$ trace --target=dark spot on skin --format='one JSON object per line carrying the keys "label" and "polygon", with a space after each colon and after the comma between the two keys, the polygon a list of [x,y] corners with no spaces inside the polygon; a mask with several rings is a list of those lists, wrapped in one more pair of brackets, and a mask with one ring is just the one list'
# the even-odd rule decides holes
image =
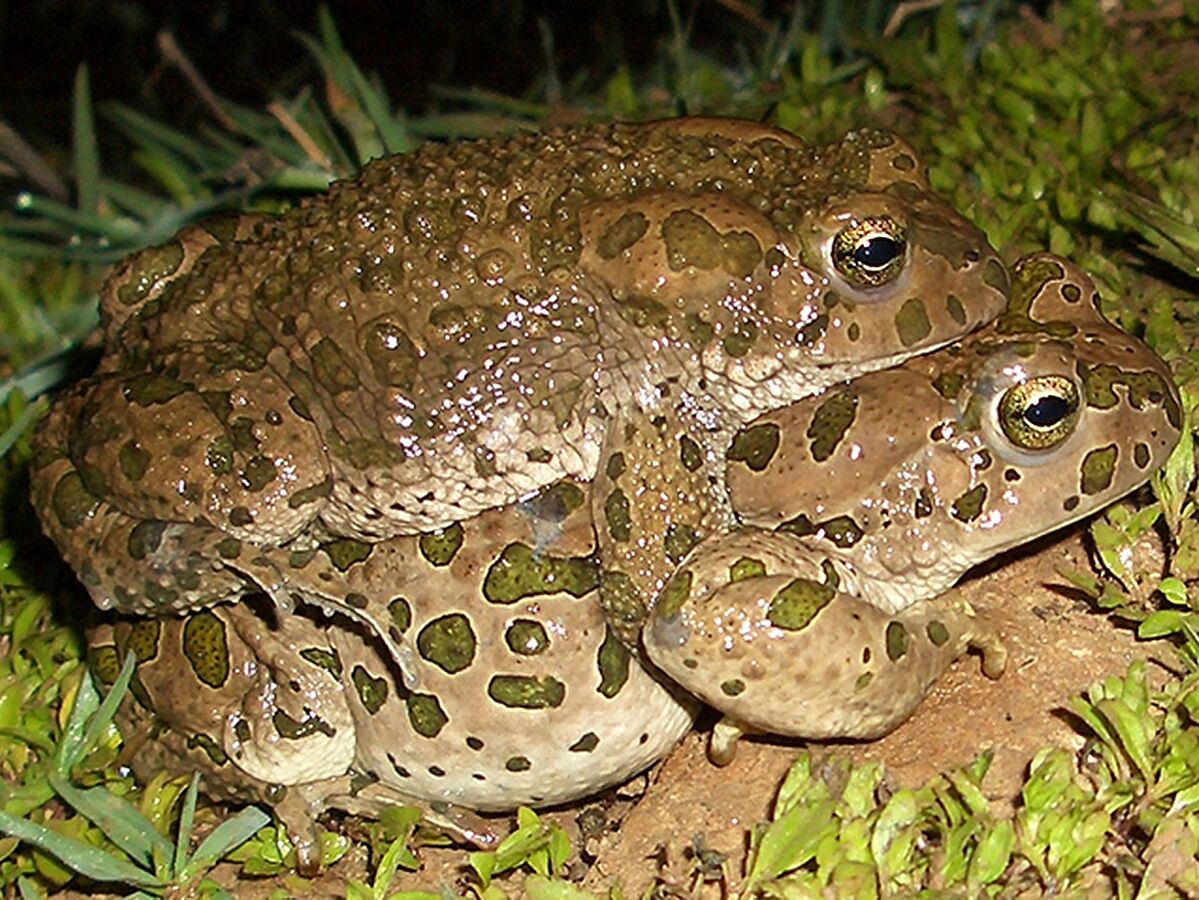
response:
{"label": "dark spot on skin", "polygon": [[545,651],[550,646],[550,639],[545,629],[540,622],[530,619],[521,618],[513,621],[505,631],[505,641],[510,650],[514,653],[522,655],[536,655]]}
{"label": "dark spot on skin", "polygon": [[987,496],[987,488],[985,484],[979,484],[964,493],[954,501],[950,511],[953,517],[963,522],[972,522],[980,516]]}
{"label": "dark spot on skin", "polygon": [[57,481],[52,492],[51,507],[58,522],[65,529],[77,528],[90,518],[100,506],[100,499],[86,488],[80,474],[71,470]]}
{"label": "dark spot on skin", "polygon": [[683,435],[679,438],[680,452],[680,461],[689,472],[696,472],[703,464],[703,453],[698,443],[688,435]]}
{"label": "dark spot on skin", "polygon": [[308,662],[328,671],[335,678],[340,679],[342,674],[342,666],[340,658],[336,650],[316,647],[311,647],[300,650],[300,656]]}
{"label": "dark spot on skin", "polygon": [[487,693],[496,702],[508,708],[537,709],[559,707],[565,698],[566,688],[563,683],[549,676],[539,678],[530,676],[506,675],[494,675],[488,683]]}
{"label": "dark spot on skin", "polygon": [[230,670],[229,650],[224,623],[211,611],[203,611],[190,617],[184,625],[182,641],[185,656],[197,678],[206,685],[214,689],[222,686],[228,678]]}
{"label": "dark spot on skin", "polygon": [[609,699],[616,696],[628,680],[630,668],[630,652],[609,628],[597,654],[597,665],[600,678],[599,693]]}
{"label": "dark spot on skin", "polygon": [[127,541],[127,551],[134,560],[142,560],[156,552],[159,548],[167,527],[167,523],[155,520],[145,520],[137,524],[130,530]]}
{"label": "dark spot on skin", "polygon": [[934,389],[944,398],[948,400],[953,400],[957,398],[961,391],[964,384],[964,376],[959,373],[951,373],[947,372],[939,375],[932,382]]}
{"label": "dark spot on skin", "polygon": [[779,444],[779,427],[772,423],[763,423],[739,431],[734,437],[726,455],[727,460],[734,462],[744,462],[751,471],[760,472],[765,469],[776,452]]}
{"label": "dark spot on skin", "polygon": [[832,601],[837,591],[830,585],[803,578],[796,578],[779,590],[772,599],[768,609],[767,615],[772,625],[785,630],[796,631],[806,628],[820,611]]}
{"label": "dark spot on skin", "polygon": [[1138,441],[1134,446],[1133,457],[1134,463],[1138,468],[1143,469],[1147,467],[1150,461],[1150,450],[1147,444]]}
{"label": "dark spot on skin", "polygon": [[1068,512],[1071,512],[1077,508],[1080,502],[1080,497],[1076,495],[1072,495],[1063,501],[1063,509]]}
{"label": "dark spot on skin", "polygon": [[475,736],[468,736],[465,740],[466,745],[471,749],[475,751],[481,751],[485,746],[484,741]]}
{"label": "dark spot on skin", "polygon": [[679,523],[671,523],[667,528],[664,543],[664,549],[669,560],[677,565],[700,540],[701,536],[699,532],[691,526]]}
{"label": "dark spot on skin", "polygon": [[952,320],[959,326],[965,326],[968,320],[966,311],[960,299],[955,295],[951,293],[946,300],[946,309]]}
{"label": "dark spot on skin", "polygon": [[431,765],[427,769],[430,775],[437,777],[444,777],[446,771],[435,765]]}
{"label": "dark spot on skin", "polygon": [[412,614],[411,605],[405,597],[397,597],[389,602],[388,611],[393,625],[401,635],[411,626]]}
{"label": "dark spot on skin", "polygon": [[432,620],[422,628],[418,634],[416,643],[420,655],[449,674],[455,674],[467,668],[473,660],[476,647],[476,637],[466,616],[459,613],[451,613]]}
{"label": "dark spot on skin", "polygon": [[427,738],[435,738],[447,722],[448,718],[441,706],[439,700],[433,695],[421,693],[412,693],[406,699],[406,707],[410,724],[415,732]]}
{"label": "dark spot on skin", "polygon": [[572,752],[584,752],[589,753],[593,751],[599,742],[599,737],[593,732],[587,732],[567,748]]}
{"label": "dark spot on skin", "polygon": [[642,212],[628,212],[604,229],[597,240],[596,247],[598,254],[604,259],[613,259],[643,237],[648,229],[648,220]]}
{"label": "dark spot on skin", "polygon": [[895,324],[897,333],[902,344],[906,347],[911,347],[919,343],[931,333],[931,325],[924,302],[918,298],[909,298],[895,315]]}
{"label": "dark spot on skin", "polygon": [[609,535],[614,542],[622,543],[628,541],[631,535],[630,503],[621,488],[615,488],[608,495],[604,503],[604,516]]}
{"label": "dark spot on skin", "polygon": [[376,714],[386,701],[388,693],[387,681],[383,678],[374,678],[362,665],[355,665],[351,674],[351,679],[364,708],[372,715]]}
{"label": "dark spot on skin", "polygon": [[421,535],[418,542],[421,555],[433,566],[442,567],[449,565],[460,548],[463,541],[463,530],[460,523],[456,522],[444,528],[437,531],[426,533]]}
{"label": "dark spot on skin", "polygon": [[932,620],[926,624],[926,634],[930,642],[937,647],[943,646],[949,640],[950,635],[946,626],[938,620]]}
{"label": "dark spot on skin", "polygon": [[766,576],[766,567],[761,560],[742,556],[729,567],[729,583],[735,583],[752,578]]}
{"label": "dark spot on skin", "polygon": [[332,564],[338,571],[345,572],[354,565],[367,559],[370,555],[374,548],[373,544],[351,539],[338,539],[320,545],[320,550],[325,553]]}
{"label": "dark spot on skin", "polygon": [[1016,482],[1021,479],[1021,475],[1018,470],[1011,468],[1006,468],[1003,474],[1005,481],[1012,482]]}
{"label": "dark spot on skin", "polygon": [[734,697],[743,693],[746,687],[745,683],[740,679],[730,679],[720,685],[721,692],[728,696]]}
{"label": "dark spot on skin", "polygon": [[1071,283],[1067,283],[1061,286],[1061,295],[1068,303],[1077,303],[1081,298],[1081,289],[1075,284]]}
{"label": "dark spot on skin", "polygon": [[362,593],[352,592],[345,595],[344,601],[346,605],[352,608],[361,610],[367,608],[369,604],[368,598]]}
{"label": "dark spot on skin", "polygon": [[530,760],[523,756],[515,756],[508,759],[505,763],[505,768],[511,772],[521,772],[529,770],[532,764]]}
{"label": "dark spot on skin", "polygon": [[810,441],[810,452],[814,461],[823,462],[831,456],[855,420],[859,399],[857,392],[851,389],[845,389],[832,394],[818,406],[805,433]]}
{"label": "dark spot on skin", "polygon": [[906,654],[909,644],[909,635],[904,625],[896,620],[887,624],[885,632],[885,643],[887,656],[892,662],[896,662]]}
{"label": "dark spot on skin", "polygon": [[1084,458],[1081,468],[1080,488],[1083,494],[1091,495],[1107,489],[1111,485],[1118,456],[1118,449],[1114,443],[1101,448],[1091,450]]}

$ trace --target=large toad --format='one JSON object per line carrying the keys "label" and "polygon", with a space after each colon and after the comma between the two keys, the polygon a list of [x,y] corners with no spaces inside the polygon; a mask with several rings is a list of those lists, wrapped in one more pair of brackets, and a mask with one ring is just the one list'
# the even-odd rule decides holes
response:
{"label": "large toad", "polygon": [[784,131],[732,119],[682,119],[637,126],[615,125],[426,148],[370,164],[360,176],[280,217],[244,217],[188,228],[169,244],[133,256],[110,278],[101,297],[106,349],[97,372],[56,401],[38,437],[32,494],[48,531],[100,606],[133,613],[185,612],[264,590],[284,613],[300,601],[355,617],[379,636],[418,687],[414,648],[393,639],[386,621],[337,580],[320,583],[291,574],[316,552],[351,561],[376,541],[449,527],[568,478],[592,483],[605,616],[629,644],[676,565],[700,541],[727,531],[733,521],[723,475],[724,456],[737,429],[760,413],[954,340],[998,315],[1007,300],[1008,275],[980,232],[928,189],[922,166],[910,146],[887,134],[859,130],[828,146],[810,146]]}

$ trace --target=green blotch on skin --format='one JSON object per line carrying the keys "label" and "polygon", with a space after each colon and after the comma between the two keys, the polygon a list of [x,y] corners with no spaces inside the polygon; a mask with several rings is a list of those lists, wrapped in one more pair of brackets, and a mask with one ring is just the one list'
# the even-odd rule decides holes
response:
{"label": "green blotch on skin", "polygon": [[609,535],[614,542],[622,543],[628,541],[631,535],[630,504],[622,489],[616,488],[609,493],[604,503],[604,516]]}
{"label": "green blotch on skin", "polygon": [[895,315],[895,324],[897,333],[902,344],[906,347],[911,347],[927,337],[931,332],[931,325],[924,302],[918,298],[909,298]]}
{"label": "green blotch on skin", "polygon": [[1134,446],[1133,457],[1134,463],[1138,468],[1143,469],[1147,467],[1150,461],[1150,451],[1148,445],[1142,442],[1137,442]]}
{"label": "green blotch on skin", "polygon": [[675,210],[663,222],[661,231],[665,246],[669,268],[676,273],[690,265],[701,270],[721,269],[730,275],[744,277],[749,276],[762,259],[762,247],[754,236],[748,231],[732,231],[721,234],[705,217],[688,210]]}
{"label": "green blotch on skin", "polygon": [[608,459],[605,467],[605,471],[608,478],[612,480],[618,479],[626,470],[626,461],[623,453],[619,452],[614,452]]}
{"label": "green blotch on skin", "polygon": [[946,308],[948,313],[955,323],[961,326],[965,326],[967,322],[967,314],[964,306],[959,298],[955,295],[951,293],[946,297]]}
{"label": "green blotch on skin", "polygon": [[340,657],[336,650],[316,647],[309,647],[300,651],[300,656],[308,662],[327,671],[336,679],[340,679],[343,671]]}
{"label": "green blotch on skin", "polygon": [[398,597],[389,602],[388,607],[388,611],[393,624],[401,635],[410,627],[412,619],[412,611],[410,602],[406,598]]}
{"label": "green blotch on skin", "polygon": [[659,331],[665,330],[670,323],[670,314],[666,307],[658,301],[651,298],[639,295],[631,295],[626,298],[615,302],[615,308],[620,317],[634,327],[640,330],[652,327]]}
{"label": "green blotch on skin", "polygon": [[964,493],[955,500],[950,511],[953,517],[963,522],[972,522],[980,516],[987,496],[987,485],[979,484]]}
{"label": "green blotch on skin", "polygon": [[[798,330],[797,343],[802,346],[812,346],[818,343],[826,336],[830,319],[827,314],[820,314],[811,321],[805,324]],[[852,342],[858,340],[854,335],[854,329],[859,328],[854,322],[850,327],[848,336]]]}
{"label": "green blotch on skin", "polygon": [[489,681],[487,690],[488,696],[501,705],[509,708],[536,709],[554,708],[560,706],[565,697],[566,689],[563,683],[549,676],[539,678],[530,676],[504,675],[495,675]]}
{"label": "green blotch on skin", "polygon": [[197,678],[211,688],[219,688],[226,682],[230,671],[230,659],[225,624],[211,611],[203,611],[190,617],[184,625],[182,640],[184,654]]}
{"label": "green blotch on skin", "polygon": [[740,679],[731,679],[722,683],[720,686],[721,691],[727,696],[732,697],[738,696],[744,692],[746,687],[745,683]]}
{"label": "green blotch on skin", "polygon": [[576,598],[598,587],[598,566],[592,557],[560,557],[537,554],[525,543],[513,543],[506,546],[499,557],[489,568],[483,583],[483,594],[490,603],[510,604],[532,596],[564,592]]}
{"label": "green blotch on skin", "polygon": [[727,355],[737,359],[742,358],[748,354],[757,340],[759,333],[758,325],[749,321],[739,321],[734,324],[733,330],[722,337],[722,345]]}
{"label": "green blotch on skin", "polygon": [[388,685],[384,678],[374,678],[362,665],[355,665],[351,673],[351,680],[364,707],[370,715],[375,715],[386,702],[388,694]]}
{"label": "green blotch on skin", "polygon": [[455,674],[467,668],[473,660],[477,644],[476,637],[466,616],[459,613],[451,613],[430,621],[418,633],[416,644],[420,655],[449,674]]}
{"label": "green blotch on skin", "polygon": [[953,400],[959,396],[965,381],[964,376],[959,373],[947,373],[939,374],[932,382],[934,388],[944,399]]}
{"label": "green blotch on skin", "polygon": [[831,456],[854,422],[859,401],[859,397],[855,390],[842,390],[831,395],[818,406],[806,431],[806,435],[810,442],[810,452],[814,461],[823,462]]}
{"label": "green blotch on skin", "polygon": [[836,589],[830,585],[803,578],[796,578],[779,590],[772,599],[767,614],[771,624],[784,630],[797,631],[806,628],[820,611],[832,601],[836,594]]}
{"label": "green blotch on skin", "polygon": [[511,772],[519,772],[528,771],[531,767],[531,762],[527,757],[521,756],[514,756],[505,761],[505,769]]}
{"label": "green blotch on skin", "polygon": [[1115,444],[1110,444],[1104,447],[1092,450],[1085,456],[1081,466],[1081,477],[1080,486],[1083,493],[1089,495],[1105,490],[1111,485],[1118,456],[1118,450]]}
{"label": "green blotch on skin", "polygon": [[589,753],[593,751],[599,743],[599,737],[593,732],[587,732],[567,748],[571,752],[580,752]]}
{"label": "green blotch on skin", "polygon": [[157,551],[160,546],[167,527],[167,523],[155,520],[144,520],[130,529],[127,540],[127,551],[134,560],[143,560]]}
{"label": "green blotch on skin", "polygon": [[1181,411],[1178,404],[1165,381],[1158,373],[1150,371],[1131,372],[1109,364],[1090,366],[1079,363],[1078,372],[1083,382],[1088,406],[1100,409],[1113,408],[1120,400],[1114,389],[1119,384],[1127,390],[1128,402],[1138,410],[1144,409],[1147,404],[1161,404],[1171,425],[1176,428],[1181,427]]}
{"label": "green blotch on skin", "polygon": [[642,238],[647,232],[649,223],[647,217],[642,212],[627,212],[604,230],[597,239],[596,246],[598,254],[604,259],[613,259]]}
{"label": "green blotch on skin", "polygon": [[896,620],[887,624],[885,632],[885,645],[887,656],[892,662],[896,662],[907,654],[909,643],[909,635],[905,626]]}
{"label": "green blotch on skin", "polygon": [[610,570],[602,573],[599,584],[600,605],[608,622],[622,627],[621,639],[636,643],[636,629],[640,628],[647,616],[647,603],[641,592],[631,578],[625,573],[615,570]]}
{"label": "green blotch on skin", "polygon": [[1007,295],[1010,288],[1010,277],[1005,267],[992,257],[985,265],[982,279],[984,284],[1003,294]]}
{"label": "green blotch on skin", "polygon": [[679,563],[701,539],[701,535],[696,529],[689,525],[678,523],[672,523],[668,526],[664,541],[664,546],[667,557],[675,564]]}
{"label": "green blotch on skin", "polygon": [[253,516],[248,508],[244,506],[237,506],[232,508],[229,514],[229,522],[236,527],[247,527],[253,524]]}
{"label": "green blotch on skin", "polygon": [[680,454],[680,461],[686,470],[696,472],[703,464],[703,453],[698,443],[686,434],[679,438]]}
{"label": "green blotch on skin", "polygon": [[690,595],[693,581],[693,573],[688,570],[680,570],[671,577],[660,593],[655,610],[656,615],[662,618],[669,618],[677,614]]}
{"label": "green blotch on skin", "polygon": [[321,733],[329,737],[335,736],[336,732],[334,728],[318,716],[310,715],[302,722],[296,720],[282,710],[276,710],[272,717],[272,722],[276,731],[282,738],[295,740],[302,739],[316,733]]}
{"label": "green blotch on skin", "polygon": [[215,544],[215,548],[218,554],[222,559],[231,560],[238,558],[241,552],[242,542],[236,538],[228,537],[222,539]]}
{"label": "green blotch on skin", "polygon": [[317,342],[309,352],[312,362],[312,375],[315,380],[329,391],[335,394],[356,389],[360,383],[353,366],[349,363],[343,350],[333,338],[325,337]]}
{"label": "green blotch on skin", "polygon": [[199,749],[206,754],[213,763],[218,766],[223,766],[228,763],[228,758],[222,747],[210,736],[200,733],[195,733],[188,737],[186,744],[189,749]]}
{"label": "green blotch on skin", "polygon": [[160,285],[162,281],[177,271],[182,262],[184,254],[182,244],[175,239],[161,246],[141,251],[133,258],[129,270],[129,276],[116,291],[117,300],[124,306],[135,306],[142,302],[150,292]]}
{"label": "green blotch on skin", "polygon": [[167,375],[159,373],[148,373],[129,377],[123,386],[123,396],[131,403],[144,407],[166,403],[190,390],[190,386]]}
{"label": "green blotch on skin", "polygon": [[277,470],[275,461],[263,456],[257,455],[248,460],[240,479],[242,486],[252,492],[260,491],[277,478]]}
{"label": "green blotch on skin", "polygon": [[732,462],[743,462],[751,471],[760,472],[766,468],[778,449],[780,438],[780,427],[773,423],[763,423],[739,431],[734,437],[726,454],[726,458]]}
{"label": "green blotch on skin", "polygon": [[731,584],[757,577],[762,577],[767,574],[765,564],[760,560],[748,557],[742,557],[729,566],[729,580]]}
{"label": "green blotch on skin", "polygon": [[120,671],[121,665],[120,658],[114,645],[106,644],[87,648],[87,661],[90,670],[97,680],[106,685],[110,685],[114,683]]}
{"label": "green blotch on skin", "polygon": [[713,326],[706,320],[694,313],[687,313],[684,318],[684,327],[693,345],[698,348],[706,347],[713,339],[715,332]]}
{"label": "green blotch on skin", "polygon": [[131,627],[124,641],[123,653],[133,652],[137,663],[142,663],[157,656],[161,631],[161,622],[151,619],[143,619],[135,622]]}
{"label": "green blotch on skin", "polygon": [[100,499],[86,488],[82,479],[76,471],[69,471],[55,483],[51,498],[51,507],[57,520],[64,529],[76,529],[90,518],[100,506]]}
{"label": "green blotch on skin", "polygon": [[926,634],[930,642],[937,647],[941,647],[949,640],[950,636],[948,629],[943,623],[938,620],[932,620],[926,624]]}
{"label": "green blotch on skin", "polygon": [[420,553],[432,566],[443,567],[449,565],[463,544],[463,530],[460,523],[456,522],[444,528],[437,531],[422,534],[418,542]]}
{"label": "green blotch on skin", "polygon": [[343,573],[355,564],[365,561],[370,555],[374,548],[373,544],[346,538],[330,541],[319,546],[320,551],[324,552],[334,567]]}
{"label": "green blotch on skin", "polygon": [[855,680],[854,689],[855,691],[859,691],[863,690],[869,686],[873,679],[873,672],[869,671],[865,671]]}
{"label": "green blotch on skin", "polygon": [[826,538],[840,548],[848,548],[853,546],[862,538],[864,533],[853,518],[847,515],[832,518],[822,523],[820,527],[824,532]]}
{"label": "green blotch on skin", "polygon": [[536,655],[542,653],[548,648],[550,641],[548,634],[540,622],[530,619],[516,619],[508,627],[505,632],[505,642],[512,652],[522,655]]}
{"label": "green blotch on skin", "polygon": [[366,609],[369,605],[369,600],[364,594],[357,592],[349,592],[344,597],[344,604],[355,609]]}
{"label": "green blotch on skin", "polygon": [[521,504],[521,508],[539,520],[559,523],[565,521],[571,513],[583,506],[586,497],[580,486],[565,480],[548,485],[531,498]]}
{"label": "green blotch on skin", "polygon": [[213,438],[209,443],[205,453],[205,465],[214,475],[227,475],[233,470],[234,450],[232,439],[226,434],[220,434]]}
{"label": "green blotch on skin", "polygon": [[394,322],[383,320],[368,324],[362,334],[361,343],[377,380],[382,384],[410,390],[413,386],[421,354],[405,330]]}
{"label": "green blotch on skin", "polygon": [[631,655],[628,650],[612,631],[608,630],[597,654],[597,662],[600,678],[599,693],[608,698],[616,696],[626,683],[629,676]]}
{"label": "green blotch on skin", "polygon": [[136,441],[129,440],[122,444],[118,452],[118,461],[120,469],[125,478],[132,482],[139,482],[147,471],[151,458],[150,453],[139,446]]}
{"label": "green blotch on skin", "polygon": [[406,698],[406,708],[410,724],[417,733],[427,738],[435,738],[448,721],[448,717],[435,696],[423,693],[413,693]]}
{"label": "green blotch on skin", "polygon": [[292,492],[288,498],[288,508],[297,509],[307,504],[321,500],[329,496],[332,490],[332,476],[327,476],[324,480],[305,488]]}

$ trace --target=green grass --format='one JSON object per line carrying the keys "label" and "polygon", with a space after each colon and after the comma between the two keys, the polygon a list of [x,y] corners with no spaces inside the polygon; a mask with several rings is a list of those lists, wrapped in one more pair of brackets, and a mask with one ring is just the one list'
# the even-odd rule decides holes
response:
{"label": "green grass", "polygon": [[[79,599],[61,571],[47,566],[23,492],[29,432],[50,389],[68,378],[95,320],[95,291],[104,266],[133,249],[165,240],[183,224],[222,206],[281,209],[383,153],[408,151],[426,139],[466,137],[532,127],[563,107],[582,119],[643,118],[693,112],[762,116],[817,141],[864,123],[894,128],[915,142],[930,163],[933,183],[1010,255],[1042,248],[1070,256],[1097,278],[1108,314],[1167,358],[1183,390],[1190,430],[1197,401],[1199,254],[1199,72],[1194,65],[1199,3],[1151,13],[1133,3],[1118,23],[1079,0],[1058,6],[1047,22],[1013,15],[1007,3],[964,3],[917,15],[895,36],[853,30],[832,11],[819,20],[770,22],[755,46],[730,47],[727,59],[708,58],[690,47],[681,18],[657,63],[644,73],[618,67],[594,95],[548,78],[544,94],[510,99],[475,90],[443,91],[449,111],[417,116],[393,109],[381,85],[348,57],[327,15],[306,43],[325,80],[259,111],[217,100],[220,125],[186,134],[120,104],[94,111],[85,68],[75,82],[70,205],[26,193],[0,219],[0,637],[0,831],[19,836],[0,839],[0,884],[26,897],[74,884],[116,883],[128,891],[219,893],[205,873],[223,855],[249,875],[286,876],[294,862],[285,835],[246,812],[234,816],[196,800],[194,785],[165,780],[137,788],[116,767],[120,743],[83,668],[79,638],[64,610]],[[1068,710],[1089,742],[1078,755],[1047,748],[1034,759],[1013,818],[994,817],[980,787],[989,760],[983,756],[916,789],[887,793],[883,767],[836,763],[819,771],[801,754],[779,793],[772,817],[750,830],[751,855],[743,873],[710,853],[696,853],[693,881],[728,879],[744,896],[1013,895],[1024,891],[1160,897],[1199,893],[1199,594],[1199,536],[1192,441],[1185,442],[1153,484],[1156,500],[1115,506],[1089,526],[1102,570],[1062,573],[1101,609],[1134,627],[1155,654],[1176,660],[1165,687],[1151,691],[1142,662],[1089,688]],[[525,810],[512,836],[494,853],[463,854],[473,896],[576,897],[580,892],[562,877],[569,848],[561,830]],[[396,872],[417,867],[425,835],[408,812],[398,811],[362,829],[372,872],[344,887],[348,898],[442,895],[392,893]],[[96,151],[98,128],[115,129],[127,140],[134,169],[111,173]],[[1168,547],[1166,576],[1134,550],[1163,536]],[[350,851],[350,838],[325,832],[321,849],[329,863]],[[496,876],[513,869],[531,873],[523,883]],[[220,177],[234,170],[253,173],[234,183]]]}

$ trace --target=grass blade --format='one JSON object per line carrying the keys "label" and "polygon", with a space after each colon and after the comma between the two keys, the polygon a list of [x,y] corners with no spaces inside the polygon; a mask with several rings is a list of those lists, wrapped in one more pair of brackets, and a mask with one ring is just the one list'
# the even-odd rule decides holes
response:
{"label": "grass blade", "polygon": [[75,177],[77,193],[76,206],[80,213],[90,216],[98,215],[100,208],[100,197],[99,188],[100,170],[89,76],[87,67],[84,63],[77,71],[74,84],[74,94],[72,108],[73,146]]}
{"label": "grass blade", "polygon": [[209,868],[234,849],[249,839],[262,828],[271,822],[270,817],[259,808],[251,806],[242,810],[236,815],[220,823],[203,840],[189,861],[180,877],[193,875]]}
{"label": "grass blade", "polygon": [[123,851],[144,868],[151,868],[155,849],[170,855],[171,845],[139,811],[122,798],[101,787],[82,789],[76,787],[60,774],[51,771],[48,776],[49,782],[59,796],[78,812],[98,827]]}
{"label": "grass blade", "polygon": [[56,857],[73,870],[94,880],[106,882],[120,882],[139,887],[156,887],[161,883],[156,876],[140,869],[128,862],[84,842],[57,833],[39,824],[18,818],[0,809],[0,831],[33,845]]}

